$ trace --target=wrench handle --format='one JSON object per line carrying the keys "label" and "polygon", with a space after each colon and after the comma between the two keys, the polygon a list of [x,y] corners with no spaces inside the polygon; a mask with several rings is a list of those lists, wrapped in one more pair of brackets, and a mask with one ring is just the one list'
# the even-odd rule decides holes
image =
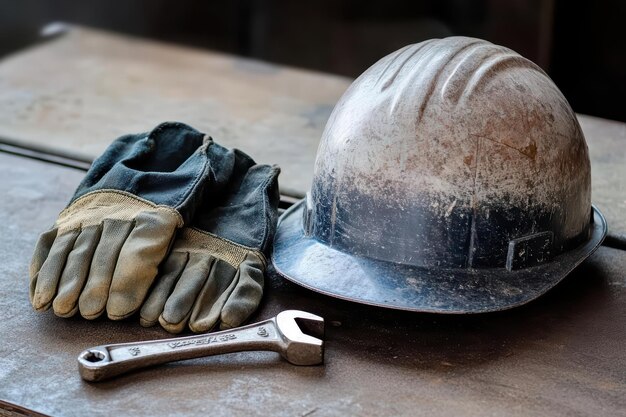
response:
{"label": "wrench handle", "polygon": [[78,357],[79,373],[84,380],[92,382],[107,379],[137,369],[169,362],[219,354],[255,350],[267,350],[281,352],[281,342],[275,319],[272,319],[230,330],[192,336],[151,341],[103,345],[84,350]]}

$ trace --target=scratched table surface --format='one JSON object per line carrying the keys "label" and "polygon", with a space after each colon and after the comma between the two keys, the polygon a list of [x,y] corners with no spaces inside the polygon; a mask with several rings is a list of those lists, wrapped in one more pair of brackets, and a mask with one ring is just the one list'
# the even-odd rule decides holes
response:
{"label": "scratched table surface", "polygon": [[[253,320],[271,317],[283,309],[298,308],[324,316],[328,324],[325,366],[295,368],[273,353],[242,353],[175,363],[132,373],[108,382],[89,384],[78,377],[76,357],[85,348],[101,344],[170,337],[159,328],[142,329],[135,318],[125,321],[61,319],[50,313],[34,313],[28,302],[28,263],[37,235],[51,225],[85,172],[0,152],[0,332],[0,415],[38,413],[53,415],[215,415],[356,416],[626,415],[626,252],[603,246],[561,284],[531,304],[506,312],[474,316],[444,316],[398,312],[348,303],[318,295],[285,281],[270,271],[264,300]],[[179,119],[208,132],[228,146],[239,146],[261,161],[281,164],[282,193],[300,196],[309,186],[317,142],[333,103],[348,85],[349,80],[226,56],[169,46],[78,28],[65,35],[0,61],[0,142],[90,160],[120,133],[145,130],[162,120]],[[589,145],[593,172],[593,201],[606,213],[612,233],[625,235],[626,124],[579,115]]]}
{"label": "scratched table surface", "polygon": [[275,353],[242,353],[175,363],[133,373],[111,381],[94,384],[83,382],[78,375],[76,357],[82,350],[94,345],[169,337],[159,328],[140,328],[136,317],[125,322],[56,318],[52,312],[39,313],[32,310],[28,301],[28,263],[37,235],[54,221],[84,172],[0,153],[0,214],[0,389],[0,400],[34,411],[57,416],[112,415],[172,415],[383,416],[584,415],[605,416],[626,414],[626,252],[603,247],[549,294],[524,307],[497,314],[458,317],[402,313],[342,302],[304,290],[271,274],[262,306],[253,320],[271,317],[283,309],[297,308],[324,316],[328,324],[325,366],[299,367],[288,364]]}

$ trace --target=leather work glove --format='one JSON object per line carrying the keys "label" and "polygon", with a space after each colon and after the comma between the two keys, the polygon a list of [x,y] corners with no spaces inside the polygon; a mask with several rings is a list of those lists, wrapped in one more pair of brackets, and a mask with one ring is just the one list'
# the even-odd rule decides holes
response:
{"label": "leather work glove", "polygon": [[187,324],[193,332],[208,332],[219,322],[222,329],[239,326],[256,310],[262,297],[266,264],[265,252],[271,244],[276,226],[279,197],[277,178],[280,171],[277,166],[257,165],[248,155],[234,149],[235,164],[232,174],[225,184],[216,185],[207,193],[192,222],[192,227],[183,228],[178,234],[171,252],[162,267],[161,273],[140,312],[140,321],[143,326],[152,326],[158,322],[170,333],[180,333]]}
{"label": "leather work glove", "polygon": [[94,319],[106,310],[109,318],[115,320],[130,316],[139,309],[157,274],[157,268],[167,254],[177,230],[190,221],[206,186],[212,181],[213,173],[228,170],[211,164],[216,162],[232,167],[233,159],[227,155],[215,155],[225,152],[224,148],[215,145],[210,138],[190,127],[179,123],[163,123],[148,133],[123,136],[113,142],[94,163],[79,186],[67,207],[61,212],[53,228],[41,235],[35,249],[30,267],[30,301],[36,310],[47,310],[51,305],[56,315],[63,317],[73,316],[79,309],[83,318]]}

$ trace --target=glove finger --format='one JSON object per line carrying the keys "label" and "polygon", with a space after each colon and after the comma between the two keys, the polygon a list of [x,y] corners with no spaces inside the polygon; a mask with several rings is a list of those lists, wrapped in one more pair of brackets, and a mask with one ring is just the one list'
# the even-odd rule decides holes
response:
{"label": "glove finger", "polygon": [[159,320],[160,324],[169,332],[174,333],[178,333],[182,331],[186,325],[189,319],[193,305],[209,275],[216,259],[211,256],[195,253],[190,253],[188,262],[172,293],[169,297],[166,302]]}
{"label": "glove finger", "polygon": [[56,315],[62,317],[70,317],[74,315],[78,309],[77,303],[82,289],[85,283],[95,249],[100,239],[102,229],[100,225],[94,225],[83,228],[80,234],[76,239],[72,251],[68,254],[66,265],[61,275],[56,296],[53,302],[53,310]]}
{"label": "glove finger", "polygon": [[121,249],[132,229],[134,223],[127,221],[105,219],[102,223],[102,231],[100,240],[94,252],[86,284],[81,293],[79,299],[79,309],[82,316],[87,319],[94,319],[100,316],[105,310],[109,294],[110,287],[113,275]]}
{"label": "glove finger", "polygon": [[220,324],[220,329],[228,329],[239,326],[250,317],[251,314],[258,308],[263,294],[264,278],[264,264],[258,256],[250,254],[239,267],[238,273],[236,279],[236,285],[221,311]]}
{"label": "glove finger", "polygon": [[37,242],[31,261],[29,271],[30,281],[29,298],[32,305],[36,286],[38,278],[38,274],[43,264],[49,255],[50,250],[56,237],[58,229],[56,227],[41,234]]}
{"label": "glove finger", "polygon": [[172,252],[166,260],[162,267],[156,283],[153,287],[147,299],[140,310],[140,324],[145,327],[149,327],[154,325],[159,321],[159,317],[163,311],[164,306],[174,287],[186,266],[189,256],[188,252]]}
{"label": "glove finger", "polygon": [[121,320],[131,315],[138,310],[142,303],[157,274],[159,265],[166,256],[177,226],[176,221],[161,215],[156,211],[146,211],[135,217],[135,225],[121,249],[111,284],[106,308],[108,317],[113,320]]}
{"label": "glove finger", "polygon": [[75,229],[57,236],[54,241],[47,257],[38,273],[34,292],[32,302],[34,308],[39,311],[47,310],[50,306],[56,294],[58,283],[62,272],[65,266],[68,254],[72,250],[74,243],[80,232],[80,229]]}
{"label": "glove finger", "polygon": [[189,323],[190,329],[195,332],[206,332],[212,329],[220,318],[220,314],[223,307],[236,284],[235,279],[237,271],[232,265],[220,259],[216,259],[208,277],[194,304]]}

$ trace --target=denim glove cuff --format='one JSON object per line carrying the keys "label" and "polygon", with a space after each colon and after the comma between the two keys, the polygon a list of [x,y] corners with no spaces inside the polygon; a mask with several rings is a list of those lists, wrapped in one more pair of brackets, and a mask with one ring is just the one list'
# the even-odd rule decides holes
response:
{"label": "denim glove cuff", "polygon": [[[223,156],[229,152],[204,134],[182,123],[167,122],[160,125],[148,133],[125,136],[116,140],[93,164],[86,176],[78,187],[68,206],[72,205],[77,199],[94,191],[109,189],[125,192],[156,204],[172,207],[179,212],[185,223],[190,222],[200,201],[203,197],[203,188],[209,182],[216,171],[229,172],[229,159]],[[212,167],[214,163],[225,166]]]}

